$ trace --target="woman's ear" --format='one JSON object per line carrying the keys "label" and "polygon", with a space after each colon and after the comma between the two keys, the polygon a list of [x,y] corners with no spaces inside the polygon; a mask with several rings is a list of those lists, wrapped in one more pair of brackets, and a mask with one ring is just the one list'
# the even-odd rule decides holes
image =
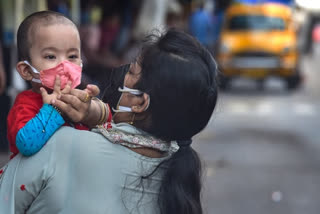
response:
{"label": "woman's ear", "polygon": [[27,64],[25,62],[21,61],[17,63],[16,68],[16,69],[20,75],[23,79],[28,81],[32,80],[33,76],[32,75],[31,70]]}
{"label": "woman's ear", "polygon": [[145,111],[146,111],[150,104],[150,97],[147,93],[143,93],[143,95],[141,97],[141,101],[139,105],[132,106],[132,112],[137,113],[141,113]]}

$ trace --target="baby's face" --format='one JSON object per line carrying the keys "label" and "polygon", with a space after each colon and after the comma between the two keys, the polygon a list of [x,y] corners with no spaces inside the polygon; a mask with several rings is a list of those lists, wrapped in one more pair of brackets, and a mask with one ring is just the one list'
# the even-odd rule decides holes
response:
{"label": "baby's face", "polygon": [[56,24],[52,25],[46,26],[41,26],[32,34],[30,39],[31,43],[30,56],[32,62],[32,66],[36,68],[39,71],[47,69],[54,67],[63,61],[67,60],[78,65],[82,64],[81,63],[80,40],[78,31],[74,26],[65,24]]}

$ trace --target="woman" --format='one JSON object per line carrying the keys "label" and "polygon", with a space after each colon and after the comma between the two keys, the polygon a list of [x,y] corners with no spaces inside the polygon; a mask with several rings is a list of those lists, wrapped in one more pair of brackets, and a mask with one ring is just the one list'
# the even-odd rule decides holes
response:
{"label": "woman", "polygon": [[[0,183],[0,213],[157,213],[165,214],[172,213],[202,214],[200,197],[201,185],[201,165],[197,154],[191,147],[191,138],[206,126],[216,105],[217,95],[217,67],[209,52],[190,36],[184,33],[171,30],[159,38],[151,36],[143,48],[137,62],[115,71],[110,81],[103,98],[114,110],[113,123],[98,127],[94,132],[80,131],[67,127],[63,127],[55,133],[44,148],[34,156],[27,158],[18,155],[5,168]],[[81,107],[81,102],[74,102],[82,95],[71,93],[63,96],[54,104],[73,118],[73,114],[85,114]]]}

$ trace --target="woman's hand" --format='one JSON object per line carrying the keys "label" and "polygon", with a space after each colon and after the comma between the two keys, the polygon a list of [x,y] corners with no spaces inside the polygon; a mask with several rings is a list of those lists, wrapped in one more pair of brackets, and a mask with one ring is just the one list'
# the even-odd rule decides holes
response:
{"label": "woman's hand", "polygon": [[92,102],[91,97],[97,96],[100,92],[99,88],[95,85],[88,85],[85,90],[76,89],[72,89],[67,93],[62,93],[58,100],[53,100],[52,104],[59,108],[64,115],[65,115],[72,121],[76,123],[80,122],[90,127],[96,125],[101,113],[100,112],[100,108],[96,102]]}
{"label": "woman's hand", "polygon": [[95,126],[99,120],[101,112],[99,105],[96,101],[92,101],[91,98],[96,96],[100,93],[100,89],[95,85],[88,85],[86,89],[82,90],[78,89],[71,89],[71,82],[68,82],[66,86],[63,90],[60,90],[60,79],[58,76],[55,80],[54,91],[49,95],[44,88],[40,88],[43,99],[43,102],[46,103],[51,104],[59,108],[63,115],[69,118],[73,122],[77,123],[80,122],[90,127]]}

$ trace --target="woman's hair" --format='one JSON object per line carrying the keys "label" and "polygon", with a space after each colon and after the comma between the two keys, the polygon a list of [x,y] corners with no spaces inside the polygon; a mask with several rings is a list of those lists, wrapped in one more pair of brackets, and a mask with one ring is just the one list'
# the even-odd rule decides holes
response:
{"label": "woman's hair", "polygon": [[176,140],[180,148],[178,151],[165,161],[166,169],[160,189],[159,200],[160,211],[163,214],[175,213],[180,214],[202,214],[202,209],[200,200],[201,184],[201,163],[197,154],[190,146],[191,138],[202,130],[207,124],[212,114],[216,104],[218,92],[217,78],[217,65],[208,50],[192,37],[185,33],[174,30],[170,30],[161,36],[149,36],[147,41],[143,47],[142,52],[139,58],[139,63],[142,69],[140,78],[134,88],[144,91],[150,95],[150,105],[147,111],[150,115],[150,120],[147,125],[141,127],[146,131],[155,136],[168,141]]}

